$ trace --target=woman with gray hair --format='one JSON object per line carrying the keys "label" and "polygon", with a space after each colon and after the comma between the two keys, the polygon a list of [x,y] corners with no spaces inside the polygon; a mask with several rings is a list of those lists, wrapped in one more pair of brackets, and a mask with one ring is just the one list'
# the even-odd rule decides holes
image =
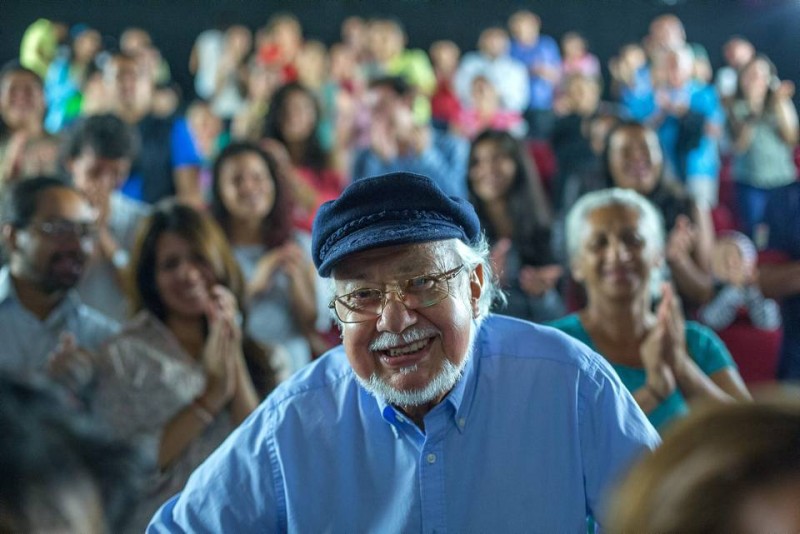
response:
{"label": "woman with gray hair", "polygon": [[664,232],[661,217],[651,203],[634,191],[613,188],[590,193],[578,200],[567,216],[567,246],[573,277],[585,286],[588,299],[587,308],[556,321],[552,325],[586,344],[604,356],[615,369],[651,422],[660,429],[673,419],[688,412],[690,404],[704,400],[727,401],[749,399],[749,395],[727,349],[711,330],[695,322],[685,321],[677,295],[668,283],[658,287],[662,298],[654,311],[652,306],[653,280],[657,281],[664,254]]}

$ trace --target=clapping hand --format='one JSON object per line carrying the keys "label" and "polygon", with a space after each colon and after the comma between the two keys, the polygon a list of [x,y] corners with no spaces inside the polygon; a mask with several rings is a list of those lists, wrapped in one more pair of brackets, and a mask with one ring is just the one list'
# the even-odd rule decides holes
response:
{"label": "clapping hand", "polygon": [[50,353],[46,366],[46,371],[52,379],[66,387],[75,394],[80,393],[92,380],[94,376],[94,366],[91,354],[85,350],[78,347],[77,342],[73,334],[66,332],[62,332],[57,347]]}
{"label": "clapping hand", "polygon": [[656,322],[641,344],[640,351],[642,362],[647,375],[647,385],[663,400],[673,392],[676,386],[676,377],[689,357],[685,340],[685,323],[679,300],[670,284],[663,284],[663,296],[656,313]]}
{"label": "clapping hand", "polygon": [[692,223],[688,217],[680,214],[677,218],[674,226],[669,234],[666,250],[667,259],[673,261],[681,261],[690,257],[695,245],[697,237],[697,233]]}
{"label": "clapping hand", "polygon": [[211,290],[211,297],[206,312],[209,331],[203,351],[201,361],[207,377],[207,387],[201,398],[202,406],[215,414],[221,411],[233,397],[237,383],[237,361],[241,354],[241,328],[239,324],[239,313],[235,297],[228,289],[220,285],[215,285]]}

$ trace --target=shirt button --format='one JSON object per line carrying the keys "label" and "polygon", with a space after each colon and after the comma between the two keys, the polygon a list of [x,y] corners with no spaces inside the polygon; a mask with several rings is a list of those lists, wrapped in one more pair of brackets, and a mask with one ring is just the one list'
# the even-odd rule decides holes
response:
{"label": "shirt button", "polygon": [[427,455],[426,459],[429,464],[432,464],[436,462],[437,458],[435,454],[431,453]]}
{"label": "shirt button", "polygon": [[463,429],[465,425],[466,421],[465,418],[460,418],[458,421],[458,426]]}

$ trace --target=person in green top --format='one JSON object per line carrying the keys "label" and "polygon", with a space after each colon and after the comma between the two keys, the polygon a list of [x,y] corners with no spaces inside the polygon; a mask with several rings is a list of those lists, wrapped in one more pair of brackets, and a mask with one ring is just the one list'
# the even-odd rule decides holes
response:
{"label": "person in green top", "polygon": [[720,339],[708,328],[684,318],[678,298],[669,284],[659,285],[660,300],[654,311],[652,289],[657,286],[664,254],[664,233],[660,216],[653,205],[635,191],[614,188],[593,192],[582,197],[568,213],[566,225],[567,246],[573,277],[587,288],[588,305],[583,309],[550,324],[579,340],[605,357],[615,369],[653,425],[660,431],[671,421],[687,412],[693,403],[705,400],[724,402],[750,399],[749,394],[727,350]]}

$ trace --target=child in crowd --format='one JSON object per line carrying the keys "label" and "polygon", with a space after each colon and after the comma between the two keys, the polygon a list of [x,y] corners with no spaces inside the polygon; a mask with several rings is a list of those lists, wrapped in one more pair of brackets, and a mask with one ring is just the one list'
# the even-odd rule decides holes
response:
{"label": "child in crowd", "polygon": [[700,310],[699,317],[704,323],[718,331],[725,329],[734,322],[741,310],[746,312],[753,326],[762,330],[774,330],[780,327],[781,323],[779,307],[774,300],[765,298],[757,284],[756,263],[757,252],[754,245],[747,236],[739,232],[732,231],[724,234],[717,240],[713,252],[712,271],[718,282],[716,296]]}

